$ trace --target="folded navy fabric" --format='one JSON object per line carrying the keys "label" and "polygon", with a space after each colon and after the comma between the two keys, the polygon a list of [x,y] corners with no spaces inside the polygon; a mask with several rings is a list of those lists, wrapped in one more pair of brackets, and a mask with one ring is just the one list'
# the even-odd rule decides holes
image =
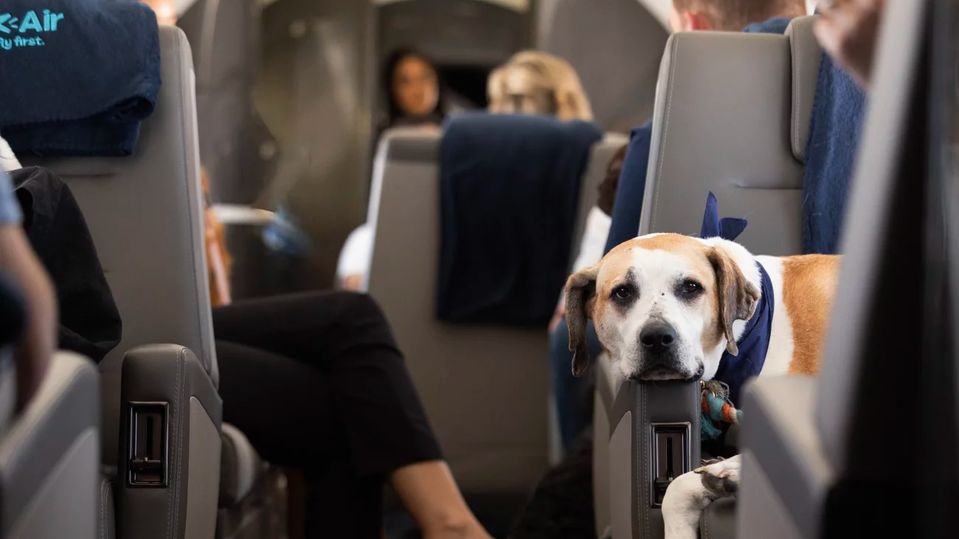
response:
{"label": "folded navy fabric", "polygon": [[441,146],[441,245],[436,317],[451,322],[478,322],[511,325],[546,325],[554,309],[568,270],[582,175],[588,162],[591,146],[603,136],[598,127],[586,122],[561,122],[547,117],[471,114],[453,118],[447,123]]}
{"label": "folded navy fabric", "polygon": [[4,0],[0,6],[0,132],[18,154],[119,156],[132,154],[138,138],[140,123],[153,112],[160,86],[160,61],[158,29],[155,15],[149,7],[132,0]]}

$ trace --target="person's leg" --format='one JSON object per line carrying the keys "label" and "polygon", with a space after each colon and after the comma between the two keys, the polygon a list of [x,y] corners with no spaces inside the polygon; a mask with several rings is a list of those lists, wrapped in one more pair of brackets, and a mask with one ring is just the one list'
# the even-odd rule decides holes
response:
{"label": "person's leg", "polygon": [[446,463],[439,460],[435,460],[400,467],[390,475],[390,483],[419,526],[424,539],[445,538],[464,538],[489,539],[490,537],[469,509]]}
{"label": "person's leg", "polygon": [[[214,326],[217,334],[288,356],[323,373],[330,394],[333,413],[346,432],[352,461],[359,476],[388,477],[404,503],[429,537],[487,537],[466,505],[446,466],[385,318],[375,303],[366,295],[334,292],[279,297],[236,305],[214,311]],[[434,515],[440,515],[443,521],[468,524],[465,535],[438,532]]]}
{"label": "person's leg", "polygon": [[[554,395],[562,443],[565,451],[569,451],[574,441],[592,422],[592,401],[593,371],[580,378],[573,377],[571,368],[572,353],[569,349],[567,324],[564,317],[549,337],[550,366],[552,386]],[[587,341],[590,353],[594,359],[602,351],[591,323],[587,330]]]}
{"label": "person's leg", "polygon": [[306,481],[306,536],[311,538],[330,537],[354,537],[368,539],[381,539],[381,499],[385,477],[360,474],[353,465],[347,433],[335,414],[327,377],[317,369],[291,359],[235,343],[218,340],[216,344],[220,370],[220,393],[224,402],[224,420],[238,427],[248,438],[263,458],[275,465],[302,470]]}

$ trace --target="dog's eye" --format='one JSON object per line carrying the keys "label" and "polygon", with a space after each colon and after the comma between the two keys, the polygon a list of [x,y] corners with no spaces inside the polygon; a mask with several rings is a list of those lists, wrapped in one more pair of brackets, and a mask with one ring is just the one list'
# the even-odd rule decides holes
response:
{"label": "dog's eye", "polygon": [[702,285],[696,281],[691,279],[685,279],[680,285],[680,292],[685,296],[689,297],[697,295],[703,291]]}
{"label": "dog's eye", "polygon": [[615,287],[612,292],[613,299],[620,301],[626,301],[632,298],[635,292],[635,288],[633,286],[626,284]]}

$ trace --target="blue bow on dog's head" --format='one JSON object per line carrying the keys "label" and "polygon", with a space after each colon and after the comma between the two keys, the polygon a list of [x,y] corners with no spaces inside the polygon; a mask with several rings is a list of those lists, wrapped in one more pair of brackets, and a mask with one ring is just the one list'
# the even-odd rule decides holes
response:
{"label": "blue bow on dog's head", "polygon": [[710,191],[707,198],[705,212],[701,230],[700,237],[704,239],[714,237],[718,237],[731,241],[736,239],[745,229],[748,223],[747,220],[739,218],[724,218],[720,219],[718,209],[718,202],[716,196]]}

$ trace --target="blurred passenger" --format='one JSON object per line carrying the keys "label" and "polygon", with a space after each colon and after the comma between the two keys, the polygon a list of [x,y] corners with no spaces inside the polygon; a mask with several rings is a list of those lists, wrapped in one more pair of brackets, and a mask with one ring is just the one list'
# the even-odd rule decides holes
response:
{"label": "blurred passenger", "polygon": [[232,259],[227,250],[224,226],[214,214],[210,194],[210,182],[208,173],[205,167],[201,167],[201,186],[206,205],[205,210],[205,248],[206,252],[211,303],[215,307],[224,306],[232,302],[230,282]]}
{"label": "blurred passenger", "polygon": [[[490,75],[487,86],[490,103],[489,111],[494,113],[533,114],[551,115],[561,120],[592,120],[591,106],[576,72],[565,60],[539,51],[522,51],[514,55]],[[335,287],[352,291],[367,291],[373,245],[373,229],[366,223],[352,231],[341,250],[338,261]],[[397,97],[404,85],[396,85],[391,89],[390,108],[391,125],[418,125],[410,119],[405,120],[395,111],[406,110],[399,107],[402,100]],[[395,80],[401,71],[394,66],[403,66],[402,58],[423,58],[417,53],[410,53],[404,50],[396,53],[387,64],[384,80]],[[409,102],[418,101],[410,97]],[[424,105],[420,110],[428,108]]]}
{"label": "blurred passenger", "polygon": [[[670,18],[672,31],[695,31],[702,30],[725,31],[738,31],[783,34],[791,18],[805,15],[807,8],[804,0],[742,0],[735,2],[720,0],[673,0],[673,8]],[[633,130],[618,188],[610,232],[606,245],[607,252],[613,247],[636,236],[638,231],[646,179],[646,171],[652,134],[651,121]]]}
{"label": "blurred passenger", "polygon": [[870,84],[873,60],[881,15],[885,0],[849,0],[842,2],[833,2],[834,7],[823,10],[822,16],[814,27],[814,31],[820,44],[833,59],[846,69],[862,87],[868,89]]}
{"label": "blurred passenger", "polygon": [[490,112],[509,114],[537,114],[553,116],[561,120],[571,120],[575,119],[589,121],[593,119],[592,110],[587,96],[575,69],[565,60],[544,52],[531,50],[516,53],[503,65],[494,70],[489,77],[487,85]]}
{"label": "blurred passenger", "polygon": [[410,48],[402,48],[393,52],[386,61],[382,75],[387,107],[387,117],[381,126],[380,131],[393,127],[410,126],[426,126],[439,127],[445,116],[445,107],[437,68],[433,62],[422,53]]}
{"label": "blurred passenger", "polygon": [[382,486],[388,481],[417,522],[425,538],[466,538],[485,539],[489,537],[467,506],[444,459],[383,313],[369,296],[345,292],[303,293],[229,303],[228,254],[214,214],[207,212],[207,246],[210,280],[227,288],[219,294],[223,305],[212,309],[220,374],[219,392],[224,402],[224,420],[240,428],[264,458],[277,465],[303,470],[308,486],[307,525],[308,537],[380,537],[382,522]]}
{"label": "blurred passenger", "polygon": [[[549,340],[551,381],[554,393],[561,438],[564,450],[569,451],[575,439],[591,422],[592,384],[585,379],[573,377],[570,368],[572,357],[569,348],[568,328],[565,323],[565,297],[561,296],[555,313],[549,325]],[[599,262],[603,255],[603,250],[608,234],[617,185],[628,146],[624,145],[611,158],[603,181],[598,187],[599,194],[596,205],[590,210],[577,256],[572,269],[574,273]],[[588,339],[595,351],[600,347],[594,331],[590,328]]]}
{"label": "blurred passenger", "polygon": [[[11,301],[7,306],[15,310],[24,309],[10,314],[26,320],[19,336],[9,335],[14,338],[19,337],[14,356],[16,371],[16,405],[19,410],[27,405],[39,388],[47,371],[50,359],[56,348],[57,304],[49,278],[31,247],[21,227],[22,214],[15,197],[9,176],[0,167],[0,271],[5,279],[18,290],[9,292],[22,296]],[[3,332],[13,332],[12,328],[4,327]],[[16,321],[5,319],[5,324],[11,324]],[[12,304],[22,301],[22,307]]]}
{"label": "blurred passenger", "polygon": [[[387,118],[379,124],[377,138],[387,129],[395,127],[422,127],[439,129],[446,115],[442,89],[437,69],[434,63],[422,53],[410,48],[401,48],[391,54],[384,66],[381,80],[386,84],[384,88],[387,107]],[[345,290],[359,292],[366,291],[372,246],[373,234],[370,224],[364,223],[352,231],[341,250],[337,266],[335,287]]]}

